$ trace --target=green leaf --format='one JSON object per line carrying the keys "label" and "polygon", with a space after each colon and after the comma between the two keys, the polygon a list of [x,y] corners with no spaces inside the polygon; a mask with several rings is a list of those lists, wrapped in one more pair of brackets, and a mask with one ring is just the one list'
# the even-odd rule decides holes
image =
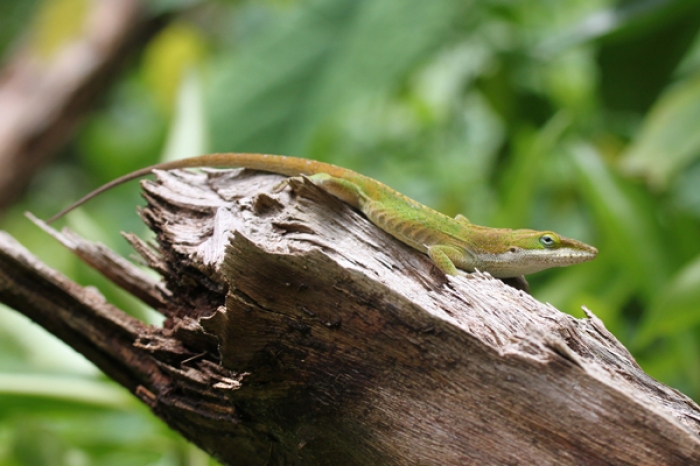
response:
{"label": "green leaf", "polygon": [[663,26],[676,19],[689,15],[697,4],[694,0],[660,0],[656,1],[640,0],[622,2],[609,2],[612,6],[598,9],[583,17],[580,12],[575,17],[577,21],[568,25],[560,31],[551,31],[539,45],[537,49],[538,53],[544,55],[556,54],[563,50],[585,43],[612,37],[618,40],[622,37],[638,35]]}
{"label": "green leaf", "polygon": [[187,74],[204,60],[207,54],[207,46],[200,30],[185,23],[175,22],[160,32],[148,45],[144,51],[141,68],[141,74],[146,85],[162,111],[167,114],[171,113],[178,96],[178,92]]}
{"label": "green leaf", "polygon": [[177,98],[175,112],[161,160],[170,161],[200,155],[207,152],[208,143],[201,82],[198,71],[191,69],[185,74],[181,83]]}
{"label": "green leaf", "polygon": [[654,295],[656,288],[664,285],[669,273],[669,265],[661,233],[653,214],[655,208],[651,199],[643,193],[614,176],[604,164],[595,150],[591,146],[581,145],[573,151],[573,160],[579,174],[580,189],[592,209],[605,240],[600,248],[601,254],[609,254],[615,256],[616,262],[622,266],[626,274],[635,284],[639,292],[648,299]]}
{"label": "green leaf", "polygon": [[67,401],[92,406],[119,408],[133,407],[137,401],[125,389],[112,382],[105,382],[83,377],[72,377],[43,374],[24,374],[0,373],[0,394],[4,397],[13,396],[50,398],[56,400]]}
{"label": "green leaf", "polygon": [[670,280],[668,284],[660,288],[661,292],[655,297],[646,315],[634,344],[641,346],[645,346],[657,338],[676,334],[700,323],[700,255],[695,260],[682,269]]}
{"label": "green leaf", "polygon": [[539,132],[523,130],[516,137],[516,144],[511,159],[512,161],[504,172],[502,186],[502,201],[495,217],[493,226],[514,227],[523,226],[528,223],[530,212],[534,197],[541,184],[543,165],[563,133],[571,125],[571,120],[565,112],[560,112],[550,119]]}
{"label": "green leaf", "polygon": [[314,3],[298,12],[293,19],[257,38],[240,54],[231,56],[223,65],[211,89],[210,98],[213,149],[302,154],[307,150],[311,139],[337,112],[346,111],[359,101],[375,98],[398,88],[408,72],[444,41],[465,3],[455,0],[436,0],[428,2],[414,2],[409,9],[402,0],[327,0]]}
{"label": "green leaf", "polygon": [[646,118],[637,138],[623,156],[620,167],[628,174],[645,178],[651,186],[657,189],[665,189],[671,179],[685,168],[700,155],[700,132],[697,125],[700,120],[700,72],[680,83],[664,94],[654,106]]}
{"label": "green leaf", "polygon": [[33,51],[43,58],[53,58],[53,55],[60,53],[70,42],[80,37],[85,29],[89,11],[90,2],[86,0],[54,0],[41,2],[41,6],[34,19],[31,44]]}

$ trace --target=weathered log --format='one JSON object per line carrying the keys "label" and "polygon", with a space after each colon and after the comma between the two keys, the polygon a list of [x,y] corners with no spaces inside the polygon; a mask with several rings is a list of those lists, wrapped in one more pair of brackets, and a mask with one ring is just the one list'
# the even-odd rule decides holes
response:
{"label": "weathered log", "polygon": [[166,423],[224,463],[234,465],[408,465],[504,465],[700,465],[700,409],[691,399],[645,375],[629,353],[589,310],[585,319],[575,319],[482,273],[455,278],[442,275],[425,256],[392,239],[351,208],[300,178],[280,185],[281,177],[248,171],[158,172],[158,183],[145,182],[148,205],[140,214],[157,235],[157,246],[148,245],[132,235],[126,235],[148,265],[164,277],[159,284],[118,256],[71,233],[46,229],[111,279],[167,316],[163,329],[147,326],[105,302],[94,290],[82,288],[39,262],[7,235],[0,236],[0,299],[38,322],[82,353],[151,407]]}

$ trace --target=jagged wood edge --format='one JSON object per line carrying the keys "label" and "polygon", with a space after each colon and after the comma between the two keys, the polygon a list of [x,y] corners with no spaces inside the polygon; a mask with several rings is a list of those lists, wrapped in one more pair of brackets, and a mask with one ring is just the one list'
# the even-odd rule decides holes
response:
{"label": "jagged wood edge", "polygon": [[[616,404],[636,408],[629,419],[618,420],[633,422],[648,436],[645,443],[638,444],[621,425],[624,439],[612,437],[614,444],[606,443],[599,419],[592,429],[577,432],[576,428],[554,435],[555,439],[568,438],[562,445],[557,463],[550,463],[541,455],[539,464],[574,464],[582,458],[571,452],[598,453],[587,458],[595,464],[626,464],[622,458],[632,458],[635,464],[686,464],[697,459],[698,408],[691,400],[646,376],[623,347],[605,329],[601,322],[593,317],[577,320],[563,314],[482,274],[475,274],[467,279],[447,280],[433,269],[430,261],[377,230],[351,209],[305,183],[292,182],[295,198],[273,191],[263,193],[265,186],[278,183],[280,179],[267,176],[267,181],[251,181],[246,175],[231,185],[236,175],[222,174],[196,175],[182,173],[160,175],[160,185],[147,183],[147,195],[153,204],[142,213],[160,234],[161,248],[172,248],[177,259],[192,247],[174,242],[172,221],[217,218],[227,202],[238,203],[245,218],[236,225],[249,225],[254,230],[270,224],[282,230],[294,241],[299,242],[292,254],[271,253],[260,246],[253,230],[234,236],[232,241],[220,239],[219,244],[227,244],[229,271],[224,274],[211,265],[201,267],[196,271],[210,282],[224,278],[225,284],[219,286],[205,285],[203,294],[229,289],[226,313],[211,307],[211,302],[198,298],[189,302],[195,304],[192,317],[180,316],[174,311],[170,333],[159,334],[139,329],[131,335],[142,334],[131,343],[133,348],[146,351],[139,357],[151,357],[157,361],[151,365],[154,374],[190,378],[188,393],[206,399],[209,394],[196,393],[205,387],[223,397],[229,396],[234,405],[254,406],[255,397],[265,392],[245,389],[255,386],[257,374],[280,377],[266,366],[252,367],[257,370],[238,388],[237,367],[218,367],[206,374],[213,364],[211,344],[201,332],[195,316],[215,315],[218,319],[235,317],[237,304],[254,305],[261,311],[262,323],[275,323],[269,318],[282,316],[302,324],[295,328],[316,331],[351,330],[346,320],[338,329],[332,318],[321,319],[300,307],[279,309],[279,304],[270,303],[268,297],[240,287],[267,262],[274,264],[283,261],[288,266],[296,261],[299,268],[290,278],[297,279],[307,273],[311,279],[318,270],[304,269],[304,264],[317,256],[343,266],[335,272],[336,276],[347,273],[341,295],[347,299],[360,294],[357,290],[383,290],[371,296],[395,296],[387,301],[364,298],[355,303],[364,306],[364,315],[372,315],[379,321],[396,320],[402,325],[390,325],[387,329],[401,328],[409,333],[387,350],[394,352],[408,341],[410,347],[430,347],[435,354],[453,346],[440,344],[446,335],[468,347],[479,348],[478,354],[491,354],[498,362],[468,374],[483,378],[504,361],[520,360],[532,365],[539,376],[553,368],[557,369],[532,397],[535,401],[553,387],[566,381],[571,374],[578,374],[599,387],[605,386],[617,393]],[[283,425],[284,415],[279,419],[256,418],[243,423],[234,415],[220,417],[219,422],[230,421],[226,443],[207,435],[207,429],[184,428],[177,413],[168,410],[168,395],[173,389],[159,391],[113,375],[107,363],[106,372],[127,385],[175,428],[225,462],[235,464],[243,458],[265,458],[261,464],[326,464],[318,453],[320,437],[317,428],[325,424],[296,426],[296,431],[268,430]],[[368,457],[382,459],[382,464],[404,464],[412,453],[417,461],[440,461],[444,464],[455,464],[476,458],[484,462],[495,461],[493,455],[516,455],[525,461],[527,450],[514,451],[501,444],[482,443],[481,450],[467,444],[455,445],[455,437],[439,442],[434,436],[436,427],[416,425],[415,411],[411,409],[422,394],[435,391],[403,390],[378,400],[374,397],[372,405],[391,407],[387,412],[396,413],[391,422],[412,420],[415,431],[408,431],[413,435],[381,443],[370,421],[358,426],[358,418],[353,423],[339,424],[338,419],[326,418],[328,428],[355,426],[334,440],[354,441],[358,454],[364,457],[345,456],[346,464],[359,464]],[[367,257],[367,263],[348,263],[346,258],[358,252],[355,243],[351,252],[338,252],[338,244],[322,240],[312,241],[316,252],[300,247],[301,243],[308,242],[312,229],[298,218],[271,219],[270,212],[280,207],[291,206],[295,209],[311,209],[311,220],[320,213],[332,223],[332,233],[362,238],[373,242],[371,250],[379,257]],[[359,390],[349,391],[355,397],[325,400],[334,404],[341,420],[349,421],[348,411],[358,404],[366,407],[367,396],[374,394],[370,386],[354,383],[346,373],[339,373],[336,380]],[[420,303],[423,307],[434,301],[443,301],[428,314],[402,297],[397,305],[395,291],[407,292],[405,288],[395,287],[397,278],[401,280],[414,279],[413,287],[421,290]],[[454,368],[432,364],[425,368],[414,364],[408,366],[420,369],[420,376],[403,380],[415,384],[437,380],[453,383],[448,375]],[[26,293],[20,298],[13,294],[11,282],[18,276],[5,274],[0,279],[0,298],[16,306],[26,305],[32,294]],[[366,372],[369,382],[373,373],[386,377],[392,370],[380,371],[382,351],[374,351],[367,358],[374,363]],[[278,335],[288,348],[310,350],[288,329]],[[197,192],[192,209],[188,209],[182,189],[188,184]],[[512,379],[517,369],[489,378],[496,384]],[[299,361],[293,360],[286,374],[292,377],[302,373],[298,368]],[[482,318],[489,302],[496,303],[492,320]],[[461,361],[469,365],[470,352],[461,352],[451,362]],[[454,410],[463,416],[462,421],[480,417],[473,412]],[[226,348],[226,335],[219,331],[225,357],[230,355],[231,348]],[[207,198],[218,200],[211,209],[204,208],[201,201]],[[411,315],[419,321],[406,325],[406,311],[415,308]],[[581,443],[597,444],[600,449],[586,452]],[[267,277],[257,283],[274,283],[275,274],[268,271]],[[344,366],[337,364],[326,367],[322,364],[316,368],[336,371]],[[95,341],[86,344],[71,344],[88,352]],[[281,283],[278,294],[289,293],[289,284]],[[584,399],[571,399],[573,413]],[[438,396],[431,404],[438,407],[447,399]],[[422,448],[421,439],[432,442],[433,449]],[[185,347],[206,349],[205,353],[193,353]],[[194,361],[199,358],[196,367],[177,367]],[[187,260],[185,266],[197,268],[196,261]],[[401,364],[394,372],[407,376]],[[430,378],[425,371],[440,368]],[[267,248],[276,249],[280,244],[265,244]],[[227,364],[236,364],[236,352]],[[357,275],[364,266],[370,273]],[[55,333],[67,340],[59,327]],[[394,428],[389,431],[395,435],[402,430]],[[387,420],[385,416],[380,420],[386,429]],[[100,358],[90,357],[102,367]],[[246,193],[253,196],[249,202],[245,200]],[[451,309],[457,302],[463,302],[457,309]],[[360,441],[357,436],[358,432],[366,435]],[[160,209],[159,215],[148,209]],[[188,341],[185,335],[197,335]],[[481,405],[492,402],[488,397]],[[217,195],[205,194],[208,189]],[[67,289],[76,286],[64,283]],[[417,362],[429,360],[418,357]],[[538,405],[544,411],[547,405]]]}

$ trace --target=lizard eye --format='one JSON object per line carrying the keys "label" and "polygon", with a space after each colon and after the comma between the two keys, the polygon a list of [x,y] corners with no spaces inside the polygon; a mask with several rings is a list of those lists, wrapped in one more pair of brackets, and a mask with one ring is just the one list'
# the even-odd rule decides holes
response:
{"label": "lizard eye", "polygon": [[551,248],[555,245],[556,241],[554,237],[550,234],[543,234],[539,239],[540,244],[546,248]]}

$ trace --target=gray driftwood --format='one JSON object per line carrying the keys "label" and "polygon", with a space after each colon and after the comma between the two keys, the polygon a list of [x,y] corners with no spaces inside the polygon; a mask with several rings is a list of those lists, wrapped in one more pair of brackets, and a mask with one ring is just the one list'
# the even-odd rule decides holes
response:
{"label": "gray driftwood", "polygon": [[0,236],[0,300],[27,315],[74,347],[151,407],[169,425],[227,465],[683,465],[700,464],[700,410],[688,397],[651,379],[592,313],[580,321],[480,273],[463,278],[444,277],[427,259],[376,228],[355,211],[301,179],[279,187],[280,177],[244,171],[158,173],[158,183],[145,182],[148,205],[140,214],[157,234],[157,247],[126,235],[147,263],[164,277],[156,283],[132,264],[68,231],[51,233],[116,282],[167,316],[164,328],[148,327],[105,302],[96,291],[78,286],[42,264],[7,235]]}

